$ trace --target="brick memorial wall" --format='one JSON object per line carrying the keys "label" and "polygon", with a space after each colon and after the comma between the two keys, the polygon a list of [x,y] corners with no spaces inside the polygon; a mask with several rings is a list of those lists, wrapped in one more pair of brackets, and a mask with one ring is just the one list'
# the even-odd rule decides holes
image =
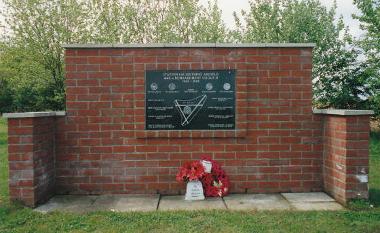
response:
{"label": "brick memorial wall", "polygon": [[[12,199],[21,201],[30,206],[34,206],[54,194],[103,194],[107,193],[138,194],[158,193],[163,194],[184,194],[185,186],[176,182],[175,177],[179,167],[186,161],[208,156],[220,163],[231,178],[231,193],[264,193],[325,191],[342,203],[353,198],[366,198],[368,194],[368,149],[369,117],[372,111],[318,110],[313,111],[311,75],[312,67],[312,44],[261,44],[256,45],[204,44],[185,45],[157,44],[153,45],[123,45],[119,46],[93,45],[67,45],[65,55],[66,83],[66,112],[5,114],[9,119],[10,190]],[[206,107],[189,113],[194,118],[173,116],[181,125],[171,125],[169,115],[162,115],[160,127],[148,125],[153,104],[146,101],[153,96],[161,96],[159,90],[160,82],[171,75],[186,76],[186,73],[220,73],[219,79],[229,85],[223,87],[226,92],[233,89],[231,113],[223,122],[212,114],[206,114]],[[170,84],[168,93],[177,101],[178,96],[192,96],[188,93],[204,86],[201,80],[192,88],[173,94],[182,83],[178,80]],[[213,96],[209,83],[198,99],[183,102],[209,103],[222,97]]]}

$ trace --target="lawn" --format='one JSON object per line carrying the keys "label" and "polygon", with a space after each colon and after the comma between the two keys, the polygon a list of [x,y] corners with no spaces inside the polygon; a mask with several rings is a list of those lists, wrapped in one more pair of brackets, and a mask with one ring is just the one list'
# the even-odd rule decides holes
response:
{"label": "lawn", "polygon": [[[349,210],[334,212],[317,211],[303,212],[240,212],[218,211],[174,212],[128,213],[98,212],[87,214],[78,214],[58,213],[44,214],[36,213],[29,209],[7,203],[7,163],[6,140],[6,125],[4,120],[0,118],[0,232],[100,232],[222,232],[335,232],[380,232],[380,133],[371,133],[371,158],[370,181],[371,203],[361,202],[355,203],[354,207],[361,210]],[[378,206],[370,209],[370,204]]]}

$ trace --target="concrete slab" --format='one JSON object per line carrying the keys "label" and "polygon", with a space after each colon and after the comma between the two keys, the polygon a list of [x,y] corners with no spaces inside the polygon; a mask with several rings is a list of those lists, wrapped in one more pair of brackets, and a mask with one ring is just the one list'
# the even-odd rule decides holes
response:
{"label": "concrete slab", "polygon": [[93,210],[112,211],[118,212],[137,211],[156,211],[159,201],[159,195],[101,195],[93,204]]}
{"label": "concrete slab", "polygon": [[290,204],[279,194],[233,194],[227,196],[223,198],[226,204],[228,209],[233,210],[290,210],[291,208]]}
{"label": "concrete slab", "polygon": [[44,213],[55,211],[82,213],[94,211],[114,211],[118,212],[137,211],[151,211],[160,210],[202,210],[219,209],[242,210],[299,210],[303,211],[314,210],[341,210],[345,208],[339,204],[325,193],[284,193],[282,194],[234,194],[221,198],[209,198],[199,201],[185,201],[183,196],[163,196],[160,201],[159,195],[111,195],[91,196],[69,195],[59,195],[52,198],[46,203],[34,209],[39,212]]}
{"label": "concrete slab", "polygon": [[344,209],[344,207],[338,203],[332,198],[325,193],[321,192],[312,192],[308,193],[282,193],[282,194],[285,198],[295,210],[307,211],[316,210],[340,210]]}
{"label": "concrete slab", "polygon": [[307,193],[282,193],[286,200],[292,203],[299,202],[334,202],[336,201],[325,193],[321,192],[309,192]]}
{"label": "concrete slab", "polygon": [[205,200],[193,201],[188,201],[184,200],[184,196],[162,196],[160,202],[158,210],[163,210],[161,211],[168,210],[201,210],[222,209],[226,209],[222,198],[206,198]]}
{"label": "concrete slab", "polygon": [[295,210],[308,211],[314,210],[318,211],[327,210],[331,211],[342,210],[345,208],[336,202],[293,202],[295,203],[291,203],[291,205]]}
{"label": "concrete slab", "polygon": [[113,195],[91,196],[65,195],[60,195],[52,198],[46,203],[36,208],[35,210],[42,213],[46,213],[54,211],[58,211],[78,213],[83,213],[95,211],[114,211],[118,212],[135,211],[155,211],[157,208],[159,200],[159,195]]}
{"label": "concrete slab", "polygon": [[38,212],[45,213],[53,211],[59,211],[68,212],[83,213],[87,212],[92,211],[92,205],[95,201],[97,197],[98,196],[90,196],[68,195],[57,195],[50,199],[47,203],[40,206],[34,209],[34,210]]}

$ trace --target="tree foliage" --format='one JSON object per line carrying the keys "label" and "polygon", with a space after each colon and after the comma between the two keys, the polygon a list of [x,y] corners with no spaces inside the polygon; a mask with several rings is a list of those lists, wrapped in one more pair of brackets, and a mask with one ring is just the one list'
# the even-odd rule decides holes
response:
{"label": "tree foliage", "polygon": [[371,95],[369,96],[370,108],[375,110],[377,116],[380,116],[380,0],[354,0],[354,2],[358,8],[361,12],[361,14],[353,16],[360,21],[360,25],[361,29],[365,31],[365,36],[358,41],[359,46],[363,49],[367,60],[368,67],[367,72],[371,77],[366,85],[368,85],[371,90]]}
{"label": "tree foliage", "polygon": [[360,53],[355,47],[342,19],[336,17],[336,4],[330,9],[325,7],[317,0],[250,0],[250,7],[242,12],[242,16],[235,15],[236,29],[230,30],[224,25],[216,0],[210,0],[207,6],[203,6],[198,0],[14,0],[2,0],[6,6],[2,14],[6,21],[7,28],[10,33],[1,36],[0,53],[0,112],[9,111],[31,111],[64,109],[65,91],[64,83],[63,44],[80,43],[158,43],[162,42],[179,43],[218,42],[254,42],[258,43],[273,42],[311,42],[316,43],[313,60],[314,104],[318,107],[357,108],[373,108],[380,114],[379,77],[380,32],[379,0],[354,0],[362,13],[358,18],[367,34],[359,43],[369,60],[358,60]]}
{"label": "tree foliage", "polygon": [[12,86],[13,99],[12,106],[12,111],[34,111],[51,109],[51,110],[64,109],[64,92],[63,50],[62,43],[76,43],[88,40],[89,34],[86,25],[88,18],[83,10],[84,4],[75,1],[61,0],[46,1],[38,0],[29,0],[25,1],[17,0],[5,0],[6,8],[4,14],[11,33],[6,39],[8,45],[3,48],[1,55],[0,66],[8,71],[1,70],[2,75],[6,77]]}
{"label": "tree foliage", "polygon": [[[61,106],[62,99],[56,99],[64,97],[56,93],[56,89],[54,81],[51,77],[50,71],[43,66],[43,59],[35,55],[33,50],[28,50],[24,48],[13,47],[0,54],[1,61],[0,66],[0,77],[1,83],[4,89],[1,94],[3,101],[0,101],[3,111],[31,111],[40,110],[59,109]],[[46,106],[50,106],[47,109]]]}
{"label": "tree foliage", "polygon": [[256,1],[250,0],[250,9],[242,11],[242,18],[239,18],[236,13],[234,14],[238,29],[234,32],[237,36],[237,41],[269,43],[274,42],[278,43],[285,42],[295,43],[310,42],[317,43],[317,47],[323,47],[329,43],[335,42],[343,28],[342,22],[335,24],[336,10],[336,5],[330,9],[325,8],[318,0],[258,0]]}
{"label": "tree foliage", "polygon": [[238,29],[232,32],[232,36],[235,41],[252,42],[271,42],[280,43],[284,42],[301,43],[315,43],[316,47],[313,54],[313,69],[314,101],[316,106],[321,107],[350,108],[356,108],[366,105],[369,90],[364,86],[368,81],[368,76],[366,72],[365,65],[357,62],[359,52],[351,46],[352,37],[348,34],[342,19],[336,19],[336,4],[329,10],[317,0],[258,0],[256,1],[250,1],[250,8],[246,11],[242,11],[242,17],[238,17],[235,12],[235,21]]}
{"label": "tree foliage", "polygon": [[207,42],[219,42],[224,41],[226,30],[225,26],[221,18],[221,11],[218,7],[216,1],[209,2],[207,7],[203,7],[198,0],[162,0],[158,1],[140,0],[95,0],[91,1],[86,1],[84,11],[89,11],[92,18],[93,23],[86,23],[92,34],[91,41],[98,43],[150,43],[171,42],[184,43]]}
{"label": "tree foliage", "polygon": [[[0,112],[7,110],[17,111],[40,110],[52,109],[53,110],[64,109],[64,93],[63,44],[80,43],[143,43],[176,42],[180,43],[211,42],[221,42],[225,40],[226,29],[221,18],[221,12],[217,5],[216,1],[210,1],[207,7],[202,6],[198,0],[161,0],[157,1],[142,0],[4,0],[7,9],[2,13],[11,32],[3,41],[8,45],[1,48],[0,75],[4,81],[1,86],[11,85],[12,102],[7,104],[11,106],[0,105]],[[24,100],[20,100],[20,96],[25,96]]]}
{"label": "tree foliage", "polygon": [[354,2],[358,8],[361,12],[361,14],[353,16],[360,21],[360,25],[361,29],[365,31],[365,36],[360,42],[361,47],[362,47],[369,59],[369,62],[378,67],[380,67],[380,0],[354,0]]}

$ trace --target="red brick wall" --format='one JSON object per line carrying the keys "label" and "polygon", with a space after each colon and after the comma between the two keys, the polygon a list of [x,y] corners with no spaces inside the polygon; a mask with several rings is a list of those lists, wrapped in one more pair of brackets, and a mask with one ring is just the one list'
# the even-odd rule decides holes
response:
{"label": "red brick wall", "polygon": [[[110,193],[149,193],[176,194],[184,192],[184,186],[175,182],[175,175],[179,166],[185,161],[197,159],[204,155],[210,156],[222,164],[232,181],[232,192],[238,193],[301,192],[322,190],[322,125],[321,116],[313,115],[311,105],[312,93],[311,80],[312,48],[141,48],[93,49],[67,48],[66,56],[67,117],[59,120],[57,128],[56,189],[57,193],[87,194]],[[237,129],[233,131],[160,131],[148,132],[144,131],[144,75],[146,70],[231,69],[237,69]]]}
{"label": "red brick wall", "polygon": [[41,203],[47,200],[54,194],[55,172],[54,156],[55,126],[55,117],[44,117],[42,118],[17,118],[8,120],[8,132],[9,186],[10,197],[13,201],[17,200],[28,206],[34,207],[36,204]]}
{"label": "red brick wall", "polygon": [[324,159],[323,163],[324,175],[324,186],[326,191],[339,201],[343,203],[350,199],[359,198],[368,198],[368,182],[363,182],[358,178],[368,176],[369,132],[369,116],[324,116]]}
{"label": "red brick wall", "polygon": [[[173,194],[184,194],[184,186],[174,181],[178,168],[186,161],[208,156],[219,162],[226,170],[231,180],[233,193],[307,192],[325,190],[343,204],[353,198],[368,198],[368,186],[366,180],[368,169],[369,116],[351,116],[344,111],[317,111],[313,114],[311,106],[312,91],[311,84],[311,48],[127,48],[105,49],[70,48],[66,50],[67,117],[57,113],[27,114],[9,114],[9,183],[11,199],[20,201],[29,206],[33,206],[48,199],[52,194],[150,193]],[[237,69],[236,86],[237,130],[215,131],[144,131],[144,84],[145,70],[180,70],[213,69]],[[371,114],[367,111],[355,114]]]}

